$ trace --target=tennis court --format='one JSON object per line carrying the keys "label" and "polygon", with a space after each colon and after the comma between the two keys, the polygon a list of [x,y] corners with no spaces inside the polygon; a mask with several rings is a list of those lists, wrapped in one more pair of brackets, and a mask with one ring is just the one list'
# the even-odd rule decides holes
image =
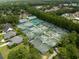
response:
{"label": "tennis court", "polygon": [[[68,33],[67,32],[65,29],[62,29],[56,26],[45,21],[39,19],[34,16],[32,17],[33,16],[29,16],[28,18],[22,21],[22,18],[21,20],[23,23],[18,24],[17,27],[21,29],[23,33],[24,33],[28,36],[29,40],[30,43],[34,45],[34,47],[38,49],[41,53],[46,53],[50,48],[55,46],[60,40],[63,35]],[[28,21],[25,21],[26,20]],[[26,22],[23,22],[24,21]]]}

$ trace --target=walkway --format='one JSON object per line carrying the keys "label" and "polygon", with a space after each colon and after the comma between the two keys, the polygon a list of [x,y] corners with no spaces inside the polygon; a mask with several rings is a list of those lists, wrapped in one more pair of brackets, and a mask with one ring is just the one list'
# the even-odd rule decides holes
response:
{"label": "walkway", "polygon": [[53,59],[53,57],[55,57],[59,51],[58,50],[56,47],[53,52],[54,53],[50,55],[48,59]]}
{"label": "walkway", "polygon": [[1,45],[0,44],[0,48],[5,46],[9,44],[9,42],[5,43]]}
{"label": "walkway", "polygon": [[48,56],[44,55],[42,55],[42,59],[48,59]]}

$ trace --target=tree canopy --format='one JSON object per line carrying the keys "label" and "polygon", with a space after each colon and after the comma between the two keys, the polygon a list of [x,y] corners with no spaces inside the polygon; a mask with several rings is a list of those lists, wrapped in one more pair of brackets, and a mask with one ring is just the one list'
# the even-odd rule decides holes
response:
{"label": "tree canopy", "polygon": [[16,47],[11,50],[8,56],[8,59],[40,59],[41,56],[40,53],[37,51],[38,50],[32,47],[30,49],[26,46],[24,45],[20,45]]}
{"label": "tree canopy", "polygon": [[69,20],[63,17],[55,15],[56,14],[45,13],[38,10],[32,7],[28,6],[27,9],[28,12],[34,15],[43,20],[54,24],[58,26],[69,30],[70,31],[74,31],[79,32],[79,23],[75,23],[71,20]]}

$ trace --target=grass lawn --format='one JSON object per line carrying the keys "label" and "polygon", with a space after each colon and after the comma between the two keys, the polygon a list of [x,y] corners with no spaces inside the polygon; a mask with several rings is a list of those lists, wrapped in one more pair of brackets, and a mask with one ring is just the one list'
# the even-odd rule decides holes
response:
{"label": "grass lawn", "polygon": [[0,46],[1,45],[5,43],[0,42]]}
{"label": "grass lawn", "polygon": [[1,32],[0,35],[0,40],[3,39],[3,36]]}
{"label": "grass lawn", "polygon": [[6,46],[5,46],[1,48],[0,47],[0,51],[4,59],[7,59],[9,51],[9,48]]}
{"label": "grass lawn", "polygon": [[[5,46],[0,48],[0,52],[2,55],[4,59],[7,59],[8,57],[9,51],[12,50],[7,47],[9,46]],[[17,47],[23,44],[23,43],[20,44],[16,46]],[[15,47],[14,46],[14,48],[15,48]],[[13,49],[13,48],[12,47],[12,49]]]}
{"label": "grass lawn", "polygon": [[[8,47],[6,46],[0,48],[0,52],[2,55],[4,59],[8,59],[7,58],[9,51]],[[2,38],[3,40],[3,36],[0,32],[0,41],[1,41]],[[4,44],[0,42],[0,44],[0,45]]]}

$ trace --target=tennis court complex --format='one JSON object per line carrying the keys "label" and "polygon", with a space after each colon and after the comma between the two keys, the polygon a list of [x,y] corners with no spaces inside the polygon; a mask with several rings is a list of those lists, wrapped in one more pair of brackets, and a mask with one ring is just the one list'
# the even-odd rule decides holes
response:
{"label": "tennis court complex", "polygon": [[34,47],[38,49],[41,53],[43,53],[47,52],[50,48],[55,46],[60,40],[63,35],[68,33],[67,32],[67,31],[58,27],[54,25],[39,19],[37,17],[33,16],[30,16],[26,19],[22,19],[21,18],[20,23],[16,26],[21,29],[23,33],[25,33],[28,37],[29,38],[29,42],[34,45]]}

